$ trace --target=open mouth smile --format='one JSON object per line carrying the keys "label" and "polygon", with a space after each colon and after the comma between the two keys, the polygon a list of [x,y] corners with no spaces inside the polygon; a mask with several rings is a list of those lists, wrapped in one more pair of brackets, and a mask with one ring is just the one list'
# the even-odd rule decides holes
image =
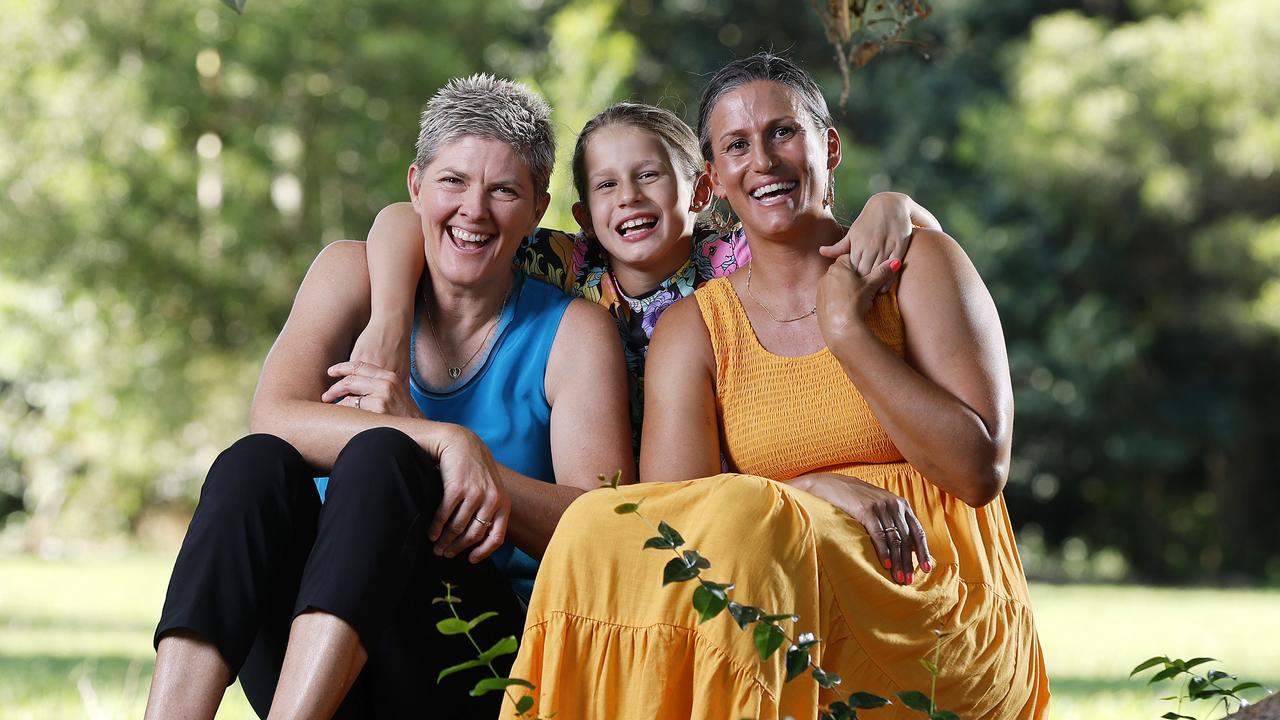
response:
{"label": "open mouth smile", "polygon": [[654,229],[658,223],[658,217],[651,214],[643,214],[630,216],[614,228],[620,237],[630,240],[637,240],[648,236]]}
{"label": "open mouth smile", "polygon": [[759,201],[767,202],[776,198],[780,198],[790,193],[798,186],[798,182],[794,181],[781,181],[770,183],[756,188],[750,192],[752,198]]}
{"label": "open mouth smile", "polygon": [[468,231],[455,226],[448,226],[447,232],[455,247],[464,251],[476,251],[482,249],[496,236],[492,234],[484,234]]}

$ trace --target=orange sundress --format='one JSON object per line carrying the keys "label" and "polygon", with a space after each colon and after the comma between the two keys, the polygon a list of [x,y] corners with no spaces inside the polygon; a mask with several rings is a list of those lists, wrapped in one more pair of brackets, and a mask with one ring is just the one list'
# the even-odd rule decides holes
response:
{"label": "orange sundress", "polygon": [[[632,516],[612,512],[617,503],[643,501],[642,512],[652,523],[665,520],[712,564],[705,578],[738,584],[730,599],[772,612],[795,612],[801,619],[787,630],[817,634],[816,662],[843,677],[839,692],[867,691],[892,699],[898,690],[930,690],[930,677],[918,660],[932,654],[935,629],[944,632],[935,702],[969,720],[1043,718],[1050,697],[1025,581],[1003,497],[975,510],[930,483],[905,461],[828,349],[803,357],[774,356],[761,346],[728,279],[715,279],[694,293],[711,336],[716,364],[716,396],[723,448],[736,473],[677,483],[646,484],[586,493],[567,509],[540,565],[520,651],[511,675],[535,683],[536,712],[567,719],[814,719],[819,706],[836,698],[806,675],[786,684],[783,652],[761,663],[749,632],[741,631],[726,612],[702,625],[690,601],[694,583],[661,586],[662,567],[672,557],[668,551],[640,550],[654,528]],[[819,470],[848,474],[906,498],[923,525],[936,566],[908,587],[894,585],[880,565],[865,528],[830,503],[786,484],[792,477]],[[902,355],[903,329],[894,293],[879,295],[867,319],[882,341]],[[874,711],[877,718],[905,720],[919,715],[899,705]],[[514,710],[507,699],[503,718]]]}

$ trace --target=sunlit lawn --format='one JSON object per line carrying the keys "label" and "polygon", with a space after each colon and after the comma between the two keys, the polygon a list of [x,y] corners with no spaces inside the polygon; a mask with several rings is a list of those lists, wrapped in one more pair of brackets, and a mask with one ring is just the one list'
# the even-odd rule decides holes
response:
{"label": "sunlit lawn", "polygon": [[[135,718],[142,715],[153,659],[150,637],[162,600],[172,557],[135,555],[94,561],[47,562],[26,557],[0,557],[0,719]],[[1174,707],[1157,699],[1161,693],[1126,678],[1129,670],[1140,661],[1155,654],[1217,657],[1230,672],[1280,688],[1280,592],[1159,589],[1124,587],[1034,585],[1032,591],[1055,696],[1051,718],[1060,719],[1156,718]],[[253,718],[238,686],[230,689],[219,718]]]}

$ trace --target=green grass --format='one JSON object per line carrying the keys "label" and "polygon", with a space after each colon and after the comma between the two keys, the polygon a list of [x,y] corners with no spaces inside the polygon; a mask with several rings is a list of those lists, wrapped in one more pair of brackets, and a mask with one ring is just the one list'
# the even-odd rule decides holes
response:
{"label": "green grass", "polygon": [[[0,557],[0,718],[136,718],[142,715],[154,657],[150,643],[173,557],[131,555],[101,559],[50,562],[23,556]],[[1280,592],[1272,591],[1033,585],[1032,596],[1055,695],[1050,716],[1054,720],[1156,718],[1175,707],[1158,699],[1169,688],[1150,688],[1126,677],[1133,666],[1152,655],[1216,657],[1228,672],[1280,689]],[[229,689],[219,718],[253,717],[238,686]]]}

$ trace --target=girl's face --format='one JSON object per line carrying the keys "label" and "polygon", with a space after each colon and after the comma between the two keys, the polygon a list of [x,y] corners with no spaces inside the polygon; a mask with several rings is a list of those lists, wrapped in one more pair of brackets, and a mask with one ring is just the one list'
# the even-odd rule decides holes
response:
{"label": "girl's face", "polygon": [[620,265],[644,271],[667,270],[673,272],[687,260],[690,250],[687,240],[692,236],[696,214],[692,209],[695,183],[673,163],[670,151],[656,134],[629,125],[615,123],[597,129],[588,139],[584,157],[586,203],[574,203],[574,217],[584,229],[592,232],[609,254],[616,269]]}
{"label": "girl's face", "polygon": [[748,235],[779,235],[798,228],[797,224],[830,215],[823,202],[826,193],[829,173],[840,161],[839,139],[833,128],[817,128],[794,91],[785,85],[770,81],[753,81],[729,92],[718,101],[709,116],[710,140],[713,160],[707,166],[716,196],[726,199],[743,223]]}
{"label": "girl's face", "polygon": [[511,272],[512,258],[521,240],[534,230],[550,199],[545,193],[539,197],[527,166],[509,145],[499,140],[464,135],[444,146],[426,168],[410,167],[409,187],[413,205],[421,218],[427,264],[434,274],[458,285],[475,286],[502,280],[502,276]]}

